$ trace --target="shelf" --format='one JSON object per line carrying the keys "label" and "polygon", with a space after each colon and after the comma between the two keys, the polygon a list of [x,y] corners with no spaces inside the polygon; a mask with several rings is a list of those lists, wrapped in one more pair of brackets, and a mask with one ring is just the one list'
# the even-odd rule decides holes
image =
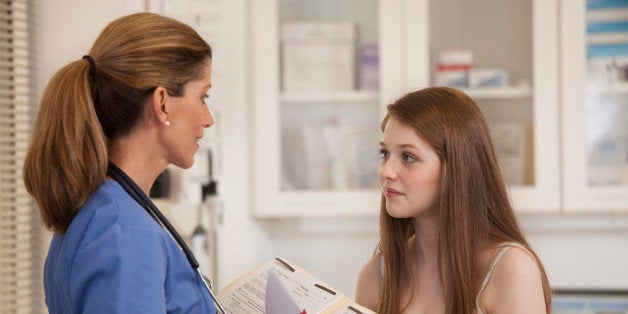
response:
{"label": "shelf", "polygon": [[592,45],[609,44],[628,43],[628,32],[617,32],[615,33],[605,33],[587,34],[586,39],[587,44]]}
{"label": "shelf", "polygon": [[343,216],[350,217],[378,217],[381,195],[381,190],[377,189],[348,189],[344,190],[299,190],[283,191],[280,196],[279,201],[279,210],[275,209],[268,211],[259,210],[256,214],[260,217],[339,217]]}
{"label": "shelf", "polygon": [[[607,188],[619,187],[628,185],[628,163],[602,163],[600,164],[589,164],[588,171],[588,182],[590,187],[592,188],[609,187]],[[627,196],[623,198],[628,198],[628,194]]]}
{"label": "shelf", "polygon": [[376,91],[348,91],[346,92],[318,92],[296,93],[283,93],[281,96],[281,102],[284,104],[297,104],[320,103],[377,103],[379,100],[379,93]]}
{"label": "shelf", "polygon": [[628,8],[612,8],[610,9],[602,9],[588,10],[586,17],[587,23],[605,22],[620,21],[628,20]]}
{"label": "shelf", "polygon": [[613,84],[601,86],[597,85],[591,85],[587,87],[587,94],[590,95],[628,95],[628,83],[623,83],[619,84]]}
{"label": "shelf", "polygon": [[464,88],[460,90],[466,93],[473,98],[491,99],[510,98],[524,98],[531,97],[533,93],[531,87],[527,85],[520,86],[501,87],[489,88]]}

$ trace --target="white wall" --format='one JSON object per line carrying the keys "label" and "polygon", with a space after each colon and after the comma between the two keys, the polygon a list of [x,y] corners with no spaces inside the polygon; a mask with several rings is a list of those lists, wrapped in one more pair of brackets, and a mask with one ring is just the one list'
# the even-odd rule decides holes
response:
{"label": "white wall", "polygon": [[[254,220],[250,214],[250,158],[255,158],[251,152],[248,99],[248,66],[245,0],[226,1],[225,19],[228,25],[222,47],[215,47],[214,66],[221,69],[214,77],[215,101],[219,101],[222,109],[221,181],[219,190],[225,205],[224,225],[219,243],[219,286],[224,287],[228,282],[254,267],[278,255],[293,261],[346,294],[353,297],[355,282],[359,269],[372,253],[377,241],[377,219],[353,219],[337,221],[321,220]],[[577,216],[567,219],[561,216],[522,216],[530,241],[544,261],[552,283],[558,287],[628,288],[628,224],[613,224],[618,220],[626,221],[625,217],[609,215]],[[39,81],[42,87],[58,68],[85,55],[101,29],[111,20],[127,13],[127,1],[68,0],[58,1],[40,1]],[[179,223],[184,234],[190,231],[189,221],[194,221],[194,203],[174,207],[171,213]]]}
{"label": "white wall", "polygon": [[38,60],[40,72],[38,74],[39,86],[44,87],[46,83],[59,68],[72,61],[81,59],[83,55],[88,54],[91,45],[103,27],[112,20],[126,13],[126,4],[125,0],[107,1],[96,1],[66,0],[60,1],[46,0],[38,2],[39,16],[39,29]]}
{"label": "white wall", "polygon": [[628,216],[624,214],[616,214],[603,213],[593,214],[549,215],[545,214],[525,215],[520,218],[528,239],[539,255],[543,262],[553,288],[572,289],[613,289],[628,290],[628,234]]}

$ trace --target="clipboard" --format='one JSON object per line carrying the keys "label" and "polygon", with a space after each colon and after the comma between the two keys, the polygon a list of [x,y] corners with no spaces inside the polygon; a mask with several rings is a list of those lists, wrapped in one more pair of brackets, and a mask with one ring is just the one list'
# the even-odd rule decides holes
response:
{"label": "clipboard", "polygon": [[[302,313],[302,309],[309,314],[315,313],[344,314],[370,314],[374,312],[360,305],[295,264],[281,257],[276,258],[252,270],[233,281],[218,294],[218,298],[223,305],[227,313],[266,313],[272,314],[295,313]],[[267,299],[271,307],[267,312]],[[270,281],[271,285],[267,291],[267,286]]]}

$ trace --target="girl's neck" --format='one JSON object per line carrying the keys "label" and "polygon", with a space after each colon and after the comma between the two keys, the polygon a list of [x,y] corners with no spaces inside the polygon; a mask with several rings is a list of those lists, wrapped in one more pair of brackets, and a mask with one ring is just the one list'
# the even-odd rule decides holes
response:
{"label": "girl's neck", "polygon": [[424,263],[427,265],[437,264],[438,260],[438,219],[435,217],[425,217],[421,218],[414,218],[414,223],[415,235],[412,242],[415,256],[415,259],[420,263]]}

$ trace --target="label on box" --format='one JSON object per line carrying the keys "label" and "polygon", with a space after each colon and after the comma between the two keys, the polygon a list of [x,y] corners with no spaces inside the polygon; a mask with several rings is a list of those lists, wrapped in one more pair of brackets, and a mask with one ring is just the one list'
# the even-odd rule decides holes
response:
{"label": "label on box", "polygon": [[454,87],[459,88],[468,87],[468,71],[464,70],[460,70],[456,71],[440,71],[436,72],[435,77],[435,86],[441,86]]}
{"label": "label on box", "polygon": [[508,78],[507,73],[504,69],[500,68],[471,68],[469,72],[469,87],[506,87],[508,84]]}
{"label": "label on box", "polygon": [[297,44],[284,44],[283,51],[283,90],[287,92],[306,92],[329,91],[345,91],[354,89],[354,75],[355,71],[354,56],[354,44],[335,44],[299,43]]}

